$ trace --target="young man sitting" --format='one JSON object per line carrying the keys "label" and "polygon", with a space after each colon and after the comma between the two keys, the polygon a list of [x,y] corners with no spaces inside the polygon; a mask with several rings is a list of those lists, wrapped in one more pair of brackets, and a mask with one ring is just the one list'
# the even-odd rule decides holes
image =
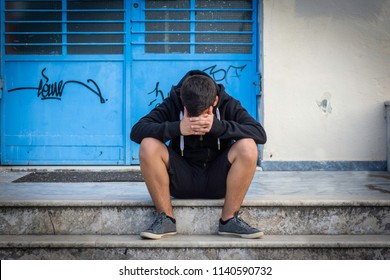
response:
{"label": "young man sitting", "polygon": [[[194,70],[187,73],[177,85],[173,87],[168,98],[164,102],[138,121],[133,127],[131,133],[131,140],[140,143],[139,157],[141,170],[146,184],[158,214],[154,223],[139,235],[144,238],[155,239],[176,234],[176,223],[170,197],[186,199],[192,198],[203,199],[213,199],[224,198],[224,204],[219,223],[219,234],[234,235],[246,238],[259,238],[264,235],[261,231],[250,226],[240,218],[238,212],[249,187],[256,169],[258,154],[257,144],[264,144],[266,140],[266,134],[262,126],[241,106],[240,102],[228,95],[225,91],[223,85],[217,84],[205,72]],[[169,145],[164,144],[169,141]]]}

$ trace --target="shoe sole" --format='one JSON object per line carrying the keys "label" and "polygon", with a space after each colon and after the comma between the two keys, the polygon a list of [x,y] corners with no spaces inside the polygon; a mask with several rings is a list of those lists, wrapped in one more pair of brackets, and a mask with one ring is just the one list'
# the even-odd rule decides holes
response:
{"label": "shoe sole", "polygon": [[224,235],[237,236],[243,238],[250,239],[254,239],[261,238],[265,235],[264,234],[263,232],[259,232],[250,234],[243,234],[228,232],[218,232],[219,235]]}
{"label": "shoe sole", "polygon": [[141,232],[140,235],[142,238],[147,239],[151,239],[156,240],[160,239],[164,237],[176,235],[178,233],[176,232],[170,232],[162,234],[156,234],[148,232]]}

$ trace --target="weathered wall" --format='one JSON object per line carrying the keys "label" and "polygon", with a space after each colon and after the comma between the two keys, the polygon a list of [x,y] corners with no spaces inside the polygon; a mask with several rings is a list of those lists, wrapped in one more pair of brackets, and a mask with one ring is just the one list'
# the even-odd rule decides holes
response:
{"label": "weathered wall", "polygon": [[390,99],[390,0],[294,0],[263,0],[263,35],[264,121],[269,139],[264,148],[264,161],[386,161],[386,127],[384,102]]}

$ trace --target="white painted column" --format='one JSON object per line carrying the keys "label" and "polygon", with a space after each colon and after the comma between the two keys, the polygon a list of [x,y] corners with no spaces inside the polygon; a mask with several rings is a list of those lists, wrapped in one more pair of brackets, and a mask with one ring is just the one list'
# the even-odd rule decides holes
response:
{"label": "white painted column", "polygon": [[387,145],[387,171],[390,171],[390,101],[386,101],[388,102],[385,102],[386,114],[387,126],[387,137],[386,141]]}

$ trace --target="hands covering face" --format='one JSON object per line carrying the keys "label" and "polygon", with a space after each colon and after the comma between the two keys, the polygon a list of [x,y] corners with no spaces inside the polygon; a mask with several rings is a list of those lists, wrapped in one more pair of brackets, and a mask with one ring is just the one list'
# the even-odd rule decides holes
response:
{"label": "hands covering face", "polygon": [[204,135],[210,131],[212,127],[213,121],[214,120],[213,107],[211,106],[203,112],[200,116],[194,117],[190,117],[189,118],[188,113],[186,108],[184,108],[184,114],[183,118],[180,123],[180,128],[181,134],[185,136],[192,135]]}

